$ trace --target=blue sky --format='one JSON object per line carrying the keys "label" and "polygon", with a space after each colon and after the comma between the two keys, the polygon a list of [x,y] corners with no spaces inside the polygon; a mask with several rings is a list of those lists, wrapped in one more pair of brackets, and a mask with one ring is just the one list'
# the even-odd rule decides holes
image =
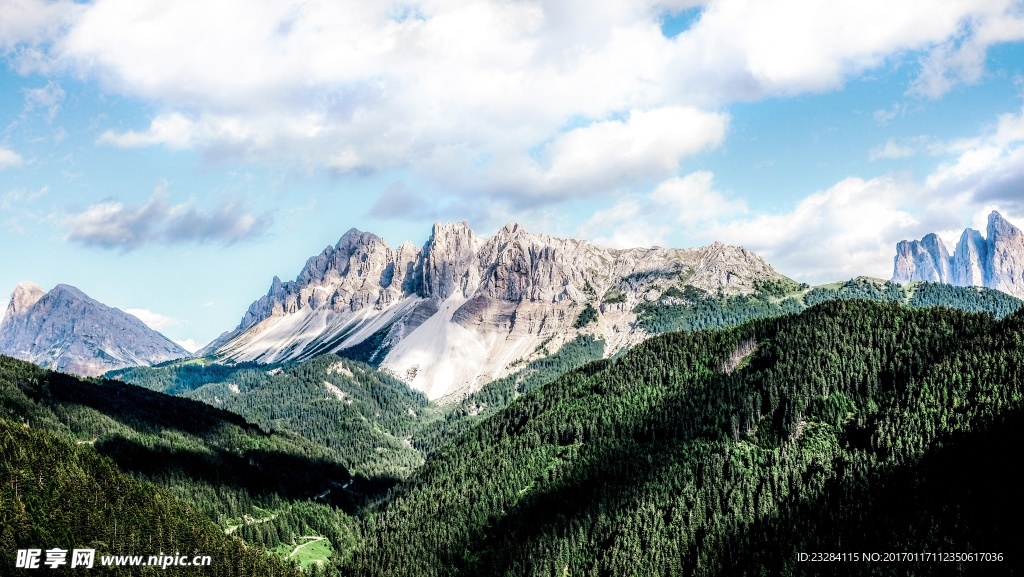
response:
{"label": "blue sky", "polygon": [[698,246],[718,240],[756,250],[784,274],[815,284],[865,274],[888,278],[896,241],[938,231],[952,246],[964,226],[980,227],[993,208],[1020,225],[1024,217],[1024,4],[1010,1],[811,1],[805,0],[539,1],[444,0],[417,2],[182,0],[0,0],[0,291],[28,279],[45,287],[68,283],[112,306],[131,311],[175,340],[202,344],[236,325],[248,304],[266,291],[273,275],[294,279],[305,261],[353,227],[378,233],[391,244],[425,242],[434,221],[466,220],[484,235],[513,220],[536,232],[579,237],[610,246]]}

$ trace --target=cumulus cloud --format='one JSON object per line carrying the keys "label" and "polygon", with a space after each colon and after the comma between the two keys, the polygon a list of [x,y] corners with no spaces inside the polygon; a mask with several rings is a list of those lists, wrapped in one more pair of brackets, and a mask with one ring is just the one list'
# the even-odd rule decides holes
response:
{"label": "cumulus cloud", "polygon": [[603,183],[618,185],[660,177],[675,172],[683,158],[705,148],[717,146],[724,138],[727,121],[726,115],[703,112],[694,108],[669,107],[648,111],[631,111],[625,120],[599,122],[569,131],[556,139],[548,149],[549,164],[542,174],[542,181],[549,183],[574,182],[570,188],[599,186]]}
{"label": "cumulus cloud", "polygon": [[828,282],[864,274],[885,278],[891,277],[895,244],[901,240],[918,239],[931,232],[939,233],[952,251],[964,227],[971,226],[984,231],[987,214],[996,209],[1012,221],[1024,214],[1024,108],[1017,112],[1001,115],[992,128],[975,137],[943,142],[922,137],[890,142],[875,152],[878,157],[897,157],[919,153],[953,156],[922,179],[890,175],[870,179],[848,178],[802,199],[792,210],[732,219],[718,217],[694,231],[708,241],[715,239],[746,246],[766,257],[779,271],[809,282]]}
{"label": "cumulus cloud", "polygon": [[[864,275],[887,278],[891,275],[892,260],[898,240],[914,237],[921,224],[915,212],[924,193],[914,183],[888,177],[867,180],[852,178],[844,179],[828,189],[806,197],[790,212],[760,215],[716,224],[708,229],[708,234],[730,243],[742,245],[762,255],[780,272],[811,283],[829,282]],[[948,221],[932,220],[930,222],[948,224]]]}
{"label": "cumulus cloud", "polygon": [[930,232],[938,232],[952,250],[965,225],[984,229],[985,217],[994,209],[1006,215],[1024,215],[1024,113],[1024,109],[1015,113],[1002,115],[992,129],[976,137],[942,143],[920,138],[911,140],[908,144],[886,143],[890,154],[903,155],[902,145],[930,154],[954,155],[952,160],[941,164],[921,181],[907,177],[885,176],[871,179],[847,178],[829,188],[806,197],[791,211],[732,220],[720,219],[703,231],[705,237],[743,245],[761,253],[781,271],[811,282],[825,282],[863,274],[886,278],[890,277],[895,245],[900,240],[920,238]]}
{"label": "cumulus cloud", "polygon": [[251,213],[242,202],[231,200],[223,202],[212,212],[205,212],[190,203],[169,204],[165,187],[159,187],[144,206],[130,207],[117,200],[104,201],[90,206],[80,213],[62,218],[62,223],[67,232],[67,240],[90,246],[112,249],[133,250],[149,243],[220,242],[229,244],[262,235],[271,220],[268,214],[258,215]]}
{"label": "cumulus cloud", "polygon": [[[692,73],[681,76],[681,82],[699,82],[703,77],[712,97],[757,99],[765,95],[829,90],[839,87],[851,75],[882,65],[886,60],[916,50],[926,60],[921,72],[924,84],[935,74],[953,78],[954,82],[974,80],[970,74],[958,72],[971,67],[945,55],[951,45],[983,57],[987,47],[995,43],[1024,37],[1024,30],[1004,22],[1016,19],[1017,3],[1010,0],[943,2],[912,0],[894,3],[883,0],[816,2],[804,0],[780,0],[756,2],[745,0],[723,0],[710,3],[696,25],[678,38],[679,65]],[[937,95],[945,86],[932,91]]]}
{"label": "cumulus cloud", "polygon": [[20,48],[16,55],[17,60],[32,62],[34,66],[38,66],[39,62],[52,57],[41,55],[39,45],[60,37],[65,30],[79,18],[87,8],[71,0],[5,0],[0,6],[0,49],[11,51]]}
{"label": "cumulus cloud", "polygon": [[742,245],[762,255],[781,272],[810,283],[830,282],[862,275],[890,278],[896,242],[937,232],[952,250],[966,225],[984,230],[986,215],[994,209],[1011,219],[1024,213],[1024,109],[1016,113],[1002,115],[992,129],[974,138],[943,142],[921,138],[911,139],[906,145],[891,141],[888,153],[901,156],[900,146],[914,147],[914,153],[953,155],[953,159],[940,165],[922,180],[894,174],[867,179],[850,177],[799,200],[792,209],[750,215],[745,204],[715,190],[712,173],[699,171],[682,178],[668,179],[645,195],[631,195],[595,215],[579,230],[582,236],[617,247],[664,245],[682,236],[708,243],[715,240]]}
{"label": "cumulus cloud", "polygon": [[175,340],[174,342],[183,348],[190,353],[194,353],[200,349],[204,346],[203,344],[198,342],[192,338],[188,338],[183,340]]}
{"label": "cumulus cloud", "polygon": [[611,208],[595,213],[579,230],[579,235],[593,239],[596,243],[617,248],[626,248],[667,244],[675,231],[682,227],[696,231],[709,229],[718,221],[737,217],[748,212],[747,204],[741,200],[732,199],[714,188],[713,173],[706,171],[699,171],[683,177],[673,177],[661,183],[647,196],[633,196],[622,199]]}
{"label": "cumulus cloud", "polygon": [[938,197],[962,196],[977,204],[997,204],[1012,212],[1024,212],[1024,107],[1019,112],[1001,115],[993,129],[978,137],[949,142],[944,147],[947,152],[955,153],[957,157],[953,161],[940,165],[926,180],[926,186]]}
{"label": "cumulus cloud", "polygon": [[19,154],[10,149],[4,147],[0,147],[0,170],[7,168],[19,166],[25,161]]}
{"label": "cumulus cloud", "polygon": [[[803,0],[601,1],[566,0],[554,3],[436,0],[402,5],[328,0],[261,3],[258,10],[244,0],[203,1],[107,0],[68,5],[67,15],[57,14],[59,3],[18,0],[1,8],[13,18],[1,36],[24,57],[23,68],[45,73],[68,70],[101,83],[107,89],[151,102],[156,112],[145,126],[104,131],[98,142],[119,147],[161,146],[201,150],[207,157],[299,165],[302,169],[362,173],[398,168],[462,197],[483,193],[515,203],[601,194],[665,178],[681,159],[722,142],[727,119],[720,111],[732,101],[838,88],[847,78],[913,52],[921,57],[922,86],[933,76],[966,82],[984,61],[970,60],[995,43],[1024,37],[1015,22],[1015,4],[1007,0],[955,2],[856,0],[822,3]],[[666,15],[694,6],[703,6],[692,27],[670,39],[663,36],[659,25]]]}

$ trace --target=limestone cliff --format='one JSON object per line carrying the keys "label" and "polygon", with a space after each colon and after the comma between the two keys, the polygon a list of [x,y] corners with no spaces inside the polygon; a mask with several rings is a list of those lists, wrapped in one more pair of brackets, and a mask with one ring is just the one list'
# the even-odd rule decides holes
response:
{"label": "limestone cliff", "polygon": [[[434,399],[470,391],[509,372],[510,367],[555,350],[582,333],[594,334],[606,342],[610,353],[647,336],[635,326],[634,306],[645,300],[654,300],[667,288],[691,285],[714,294],[730,295],[752,293],[757,282],[781,277],[761,258],[745,249],[719,243],[695,249],[638,248],[618,251],[581,240],[529,233],[519,224],[509,224],[489,238],[479,236],[465,223],[435,224],[431,236],[420,250],[407,242],[393,250],[378,236],[350,229],[336,245],[309,259],[295,281],[283,282],[275,277],[267,294],[251,304],[238,326],[197,353],[235,361],[276,362],[358,347],[370,361],[379,363]],[[581,329],[573,326],[587,304],[599,311],[598,321]]]}
{"label": "limestone cliff", "polygon": [[970,229],[964,231],[951,257],[942,242],[935,234],[929,234],[919,241],[902,241],[898,243],[892,280],[896,282],[933,281],[962,286],[980,286],[999,290],[1020,298],[1024,298],[1024,235],[1021,230],[1006,220],[995,210],[988,217],[987,237],[983,237],[980,232]]}

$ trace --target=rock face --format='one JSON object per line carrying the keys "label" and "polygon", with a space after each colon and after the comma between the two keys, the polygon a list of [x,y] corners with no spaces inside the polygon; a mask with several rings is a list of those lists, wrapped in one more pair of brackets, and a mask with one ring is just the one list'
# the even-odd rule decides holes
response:
{"label": "rock face", "polygon": [[[464,223],[435,224],[430,238],[421,249],[406,242],[393,250],[380,237],[352,229],[306,264],[294,282],[274,279],[267,294],[252,304],[235,330],[225,334],[196,354],[234,361],[278,362],[349,349],[390,370],[433,399],[467,393],[529,361],[551,352],[585,332],[606,340],[609,353],[646,337],[635,325],[634,305],[657,297],[669,287],[691,285],[717,295],[753,293],[756,282],[782,277],[761,258],[745,249],[717,243],[697,249],[608,249],[579,240],[530,233],[518,224],[508,224],[491,238],[479,237]],[[574,325],[587,304],[599,311],[597,322],[578,329]]]}
{"label": "rock face", "polygon": [[919,241],[902,241],[898,243],[892,280],[896,282],[930,281],[941,282],[961,286],[979,286],[999,290],[1020,298],[1024,298],[1024,234],[1016,227],[1007,221],[997,212],[993,211],[988,217],[987,237],[983,237],[980,232],[970,229],[964,231],[951,257],[941,240],[934,234],[929,234]]}
{"label": "rock face", "polygon": [[952,275],[951,268],[952,262],[944,244],[935,233],[926,235],[921,241],[902,241],[898,243],[894,277],[899,276],[913,277],[917,280],[946,283],[951,282]]}
{"label": "rock face", "polygon": [[95,301],[74,287],[62,284],[47,292],[34,283],[24,282],[16,286],[0,326],[0,353],[31,362],[50,369],[86,376],[98,376],[110,370],[129,366],[146,365],[187,356],[188,352],[133,316]]}

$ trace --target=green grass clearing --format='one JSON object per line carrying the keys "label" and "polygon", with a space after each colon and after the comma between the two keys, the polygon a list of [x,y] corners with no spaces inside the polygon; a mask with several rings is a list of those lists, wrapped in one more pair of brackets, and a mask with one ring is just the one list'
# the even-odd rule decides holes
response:
{"label": "green grass clearing", "polygon": [[328,559],[332,556],[334,552],[329,540],[322,537],[311,538],[307,537],[305,541],[294,548],[288,556],[287,559],[293,559],[299,562],[301,567],[305,568],[315,563],[326,563]]}

